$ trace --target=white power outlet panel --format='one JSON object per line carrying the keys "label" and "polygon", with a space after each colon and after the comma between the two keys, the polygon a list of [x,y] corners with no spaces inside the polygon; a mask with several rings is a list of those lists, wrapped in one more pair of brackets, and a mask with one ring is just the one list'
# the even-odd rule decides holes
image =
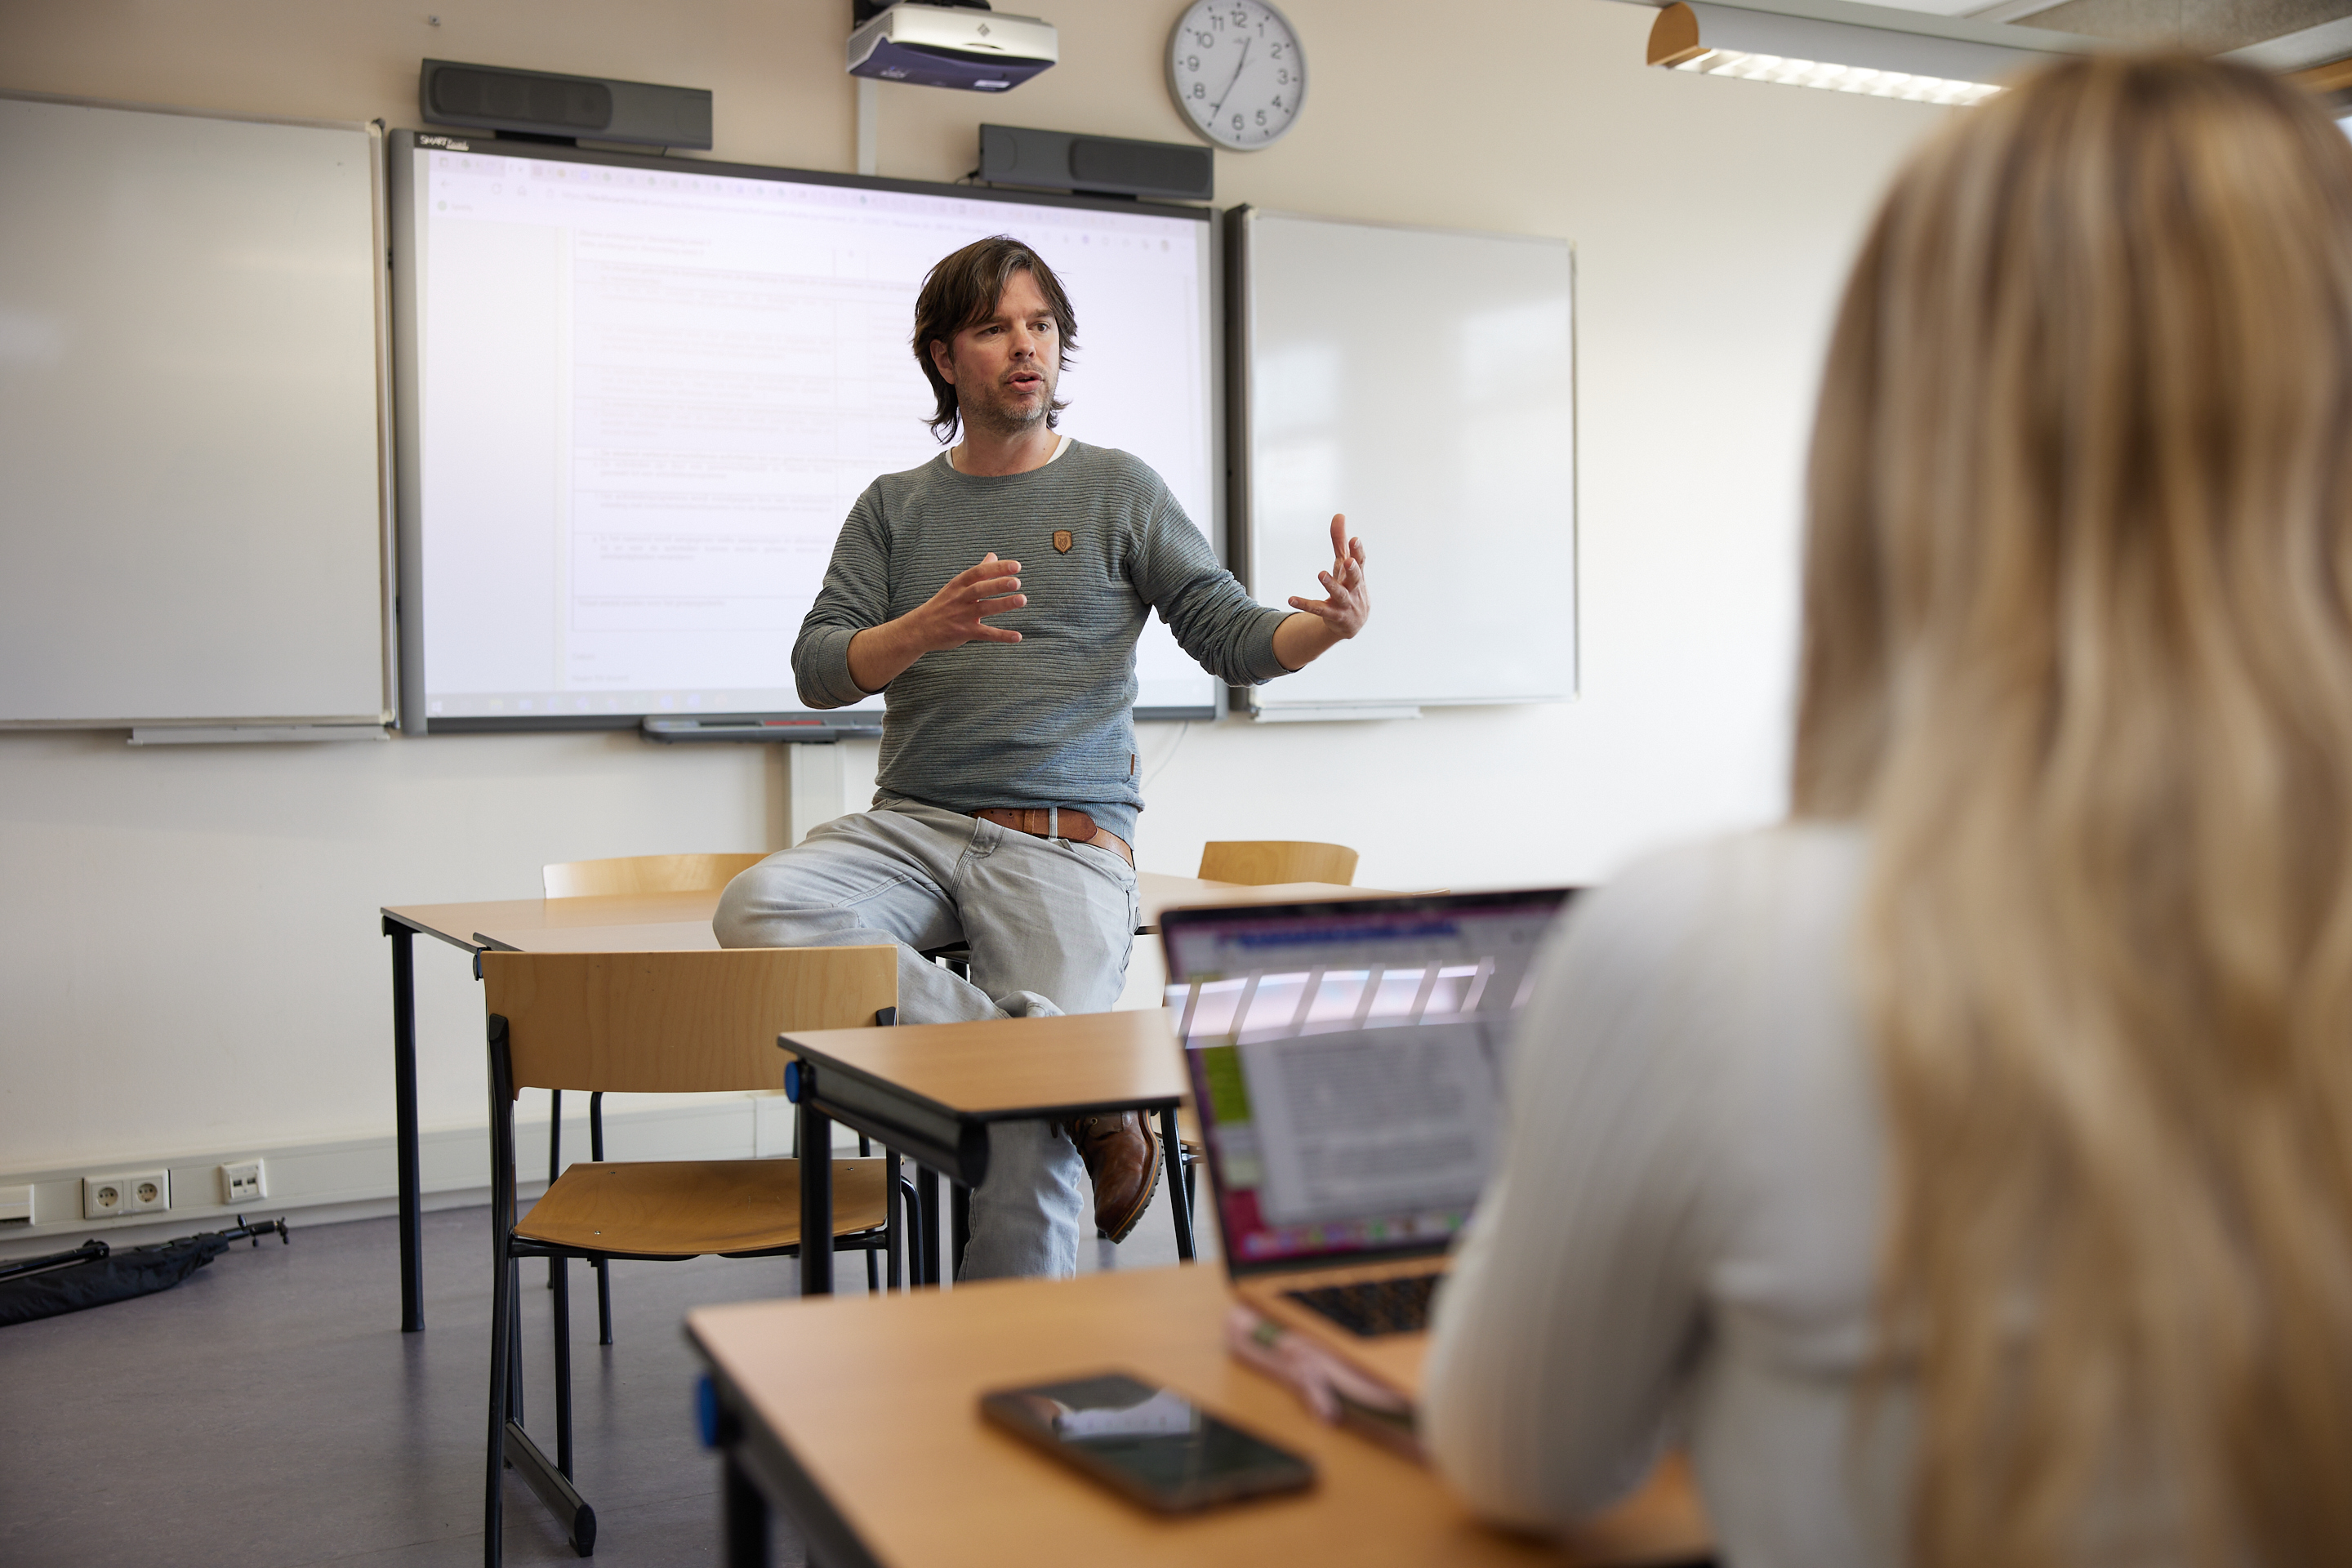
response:
{"label": "white power outlet panel", "polygon": [[232,1205],[257,1201],[268,1196],[265,1161],[256,1160],[223,1164],[218,1168],[223,1203]]}
{"label": "white power outlet panel", "polygon": [[86,1219],[106,1219],[144,1213],[168,1211],[171,1205],[168,1170],[156,1170],[83,1178],[83,1213]]}

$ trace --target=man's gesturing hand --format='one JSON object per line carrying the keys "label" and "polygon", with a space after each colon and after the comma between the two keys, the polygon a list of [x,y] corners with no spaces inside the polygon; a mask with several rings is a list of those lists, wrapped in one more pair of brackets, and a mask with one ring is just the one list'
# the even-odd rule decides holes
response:
{"label": "man's gesturing hand", "polygon": [[1340,641],[1354,637],[1368,622],[1370,607],[1365,551],[1361,540],[1346,534],[1344,514],[1334,515],[1330,527],[1334,560],[1331,569],[1318,575],[1328,596],[1318,601],[1293,595],[1286,603],[1300,614],[1289,617],[1276,629],[1275,652],[1281,663],[1295,671]]}
{"label": "man's gesturing hand", "polygon": [[1369,597],[1365,576],[1365,553],[1361,540],[1346,535],[1344,514],[1335,514],[1329,526],[1335,558],[1331,570],[1318,574],[1318,580],[1329,597],[1318,601],[1293,595],[1287,601],[1291,607],[1320,618],[1339,641],[1354,637],[1369,618]]}
{"label": "man's gesturing hand", "polygon": [[879,691],[926,652],[950,649],[973,640],[1014,643],[1023,640],[1018,631],[986,625],[986,617],[1024,607],[1017,561],[1002,561],[992,552],[975,565],[953,577],[922,605],[880,626],[859,632],[850,642],[848,652],[851,676],[867,692]]}
{"label": "man's gesturing hand", "polygon": [[1017,642],[1023,639],[1017,631],[985,625],[985,616],[1024,607],[1026,599],[1019,591],[1021,564],[1016,561],[1001,561],[992,551],[977,564],[950,580],[929,602],[898,619],[924,652],[952,648],[971,640]]}

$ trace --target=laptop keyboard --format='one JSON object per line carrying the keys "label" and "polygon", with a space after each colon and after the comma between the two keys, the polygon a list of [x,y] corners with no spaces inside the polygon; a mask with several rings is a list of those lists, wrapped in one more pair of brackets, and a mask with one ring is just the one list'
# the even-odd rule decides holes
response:
{"label": "laptop keyboard", "polygon": [[1443,1273],[1435,1271],[1425,1274],[1289,1291],[1285,1295],[1362,1338],[1425,1331],[1433,1290]]}

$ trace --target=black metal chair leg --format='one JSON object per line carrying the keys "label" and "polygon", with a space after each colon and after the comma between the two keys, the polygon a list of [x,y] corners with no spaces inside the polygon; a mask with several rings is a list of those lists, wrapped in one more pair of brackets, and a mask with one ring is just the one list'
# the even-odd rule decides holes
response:
{"label": "black metal chair leg", "polygon": [[951,1245],[950,1273],[950,1279],[960,1279],[971,1234],[971,1189],[961,1183],[952,1183],[950,1199]]}
{"label": "black metal chair leg", "polygon": [[893,1292],[902,1289],[900,1247],[908,1234],[902,1220],[899,1198],[900,1176],[900,1157],[895,1150],[885,1148],[887,1284]]}
{"label": "black metal chair leg", "polygon": [[524,1421],[524,1390],[520,1348],[522,1342],[520,1300],[519,1258],[509,1254],[507,1265],[509,1286],[507,1301],[509,1352],[508,1356],[509,1419],[520,1425]]}
{"label": "black metal chair leg", "polygon": [[919,1196],[913,1179],[902,1172],[893,1185],[893,1200],[900,1217],[900,1233],[905,1250],[904,1279],[908,1289],[921,1288],[926,1282],[922,1251],[923,1218]]}
{"label": "black metal chair leg", "polygon": [[[599,1312],[599,1344],[610,1346],[614,1342],[612,1323],[608,1258],[594,1259]],[[590,1112],[590,1130],[593,1162],[603,1163],[605,1157],[602,1104],[605,1091],[594,1091],[591,1093]]]}
{"label": "black metal chair leg", "polygon": [[[551,1089],[551,1108],[548,1184],[551,1189],[561,1173],[560,1157],[562,1090]],[[562,1266],[561,1260],[550,1258],[547,1287],[551,1291],[558,1289],[559,1271]]]}
{"label": "black metal chair leg", "polygon": [[554,1291],[553,1296],[556,1418],[558,1455],[557,1468],[568,1479],[573,1479],[572,1403],[571,1356],[571,1331],[568,1283],[568,1258],[560,1257],[549,1259],[554,1270]]}
{"label": "black metal chair leg", "polygon": [[[869,1247],[866,1249],[866,1286],[869,1295],[879,1291],[878,1264],[874,1250]],[[872,1149],[870,1137],[861,1131],[857,1139],[858,1154],[862,1158],[871,1158]],[[886,1205],[886,1224],[887,1211]]]}

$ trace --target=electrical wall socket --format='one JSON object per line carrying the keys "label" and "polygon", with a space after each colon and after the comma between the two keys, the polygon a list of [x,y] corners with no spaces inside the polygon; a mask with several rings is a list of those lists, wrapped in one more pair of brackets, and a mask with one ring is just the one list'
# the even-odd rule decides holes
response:
{"label": "electrical wall socket", "polygon": [[125,1187],[121,1177],[84,1177],[82,1184],[84,1218],[101,1219],[116,1217],[124,1212]]}
{"label": "electrical wall socket", "polygon": [[83,1211],[85,1219],[102,1219],[151,1212],[167,1211],[171,1205],[168,1171],[157,1170],[83,1178]]}
{"label": "electrical wall socket", "polygon": [[266,1168],[263,1160],[256,1160],[223,1164],[218,1169],[223,1203],[232,1205],[257,1201],[267,1196]]}

